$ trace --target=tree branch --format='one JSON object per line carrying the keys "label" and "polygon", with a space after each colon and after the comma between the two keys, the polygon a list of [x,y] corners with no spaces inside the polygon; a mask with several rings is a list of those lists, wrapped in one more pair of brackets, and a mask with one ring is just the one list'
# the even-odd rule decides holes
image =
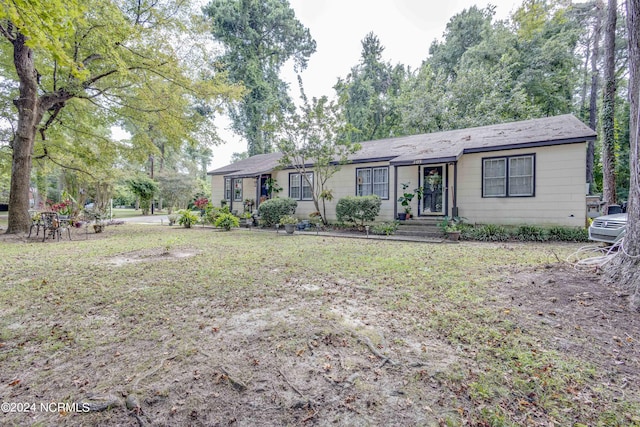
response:
{"label": "tree branch", "polygon": [[7,21],[7,26],[5,27],[4,25],[0,25],[0,34],[3,36],[12,43],[14,43],[16,39],[16,37],[13,33],[13,24],[9,21]]}
{"label": "tree branch", "polygon": [[95,176],[90,173],[89,172],[77,167],[66,165],[56,160],[50,155],[45,146],[43,155],[35,157],[33,158],[36,160],[48,159],[49,160],[53,163],[65,169],[73,170],[81,173],[85,174],[94,179],[98,179]]}

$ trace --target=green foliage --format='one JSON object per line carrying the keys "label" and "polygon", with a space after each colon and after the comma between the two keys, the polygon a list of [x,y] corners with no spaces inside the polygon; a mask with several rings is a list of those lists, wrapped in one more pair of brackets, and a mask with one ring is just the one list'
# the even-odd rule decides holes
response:
{"label": "green foliage", "polygon": [[578,228],[570,227],[563,227],[558,226],[554,227],[550,227],[547,232],[549,240],[554,241],[579,242],[585,242],[589,241],[588,236],[588,230],[583,227]]}
{"label": "green foliage", "polygon": [[115,206],[133,206],[135,203],[136,195],[132,192],[130,186],[123,184],[116,184],[114,188],[114,193],[113,202]]}
{"label": "green foliage", "polygon": [[521,225],[514,231],[513,236],[515,239],[523,241],[537,241],[542,242],[548,240],[548,231],[544,228],[538,226],[526,225]]}
{"label": "green foliage", "polygon": [[472,231],[471,236],[473,239],[483,241],[505,241],[510,239],[510,234],[506,228],[502,226],[491,224],[487,224],[476,228]]}
{"label": "green foliage", "polygon": [[203,222],[207,224],[215,225],[217,218],[222,214],[226,214],[230,213],[230,209],[228,205],[220,207],[214,207],[210,202],[206,205],[204,214],[202,217]]}
{"label": "green foliage", "polygon": [[415,197],[415,193],[406,191],[408,190],[409,184],[407,183],[401,183],[402,187],[403,195],[398,198],[398,200],[404,208],[407,214],[411,212],[411,209],[410,204],[414,197]]}
{"label": "green foliage", "polygon": [[363,226],[365,222],[373,222],[380,212],[381,203],[381,199],[375,195],[370,196],[350,196],[340,199],[336,206],[336,212],[338,221],[344,223],[351,223],[355,225]]}
{"label": "green foliage", "polygon": [[140,200],[140,205],[143,211],[143,215],[147,215],[149,212],[150,202],[157,193],[159,189],[157,183],[153,180],[145,176],[138,176],[138,177],[128,180],[127,183],[132,193],[136,195]]}
{"label": "green foliage", "polygon": [[309,57],[316,49],[316,44],[309,32],[298,20],[288,2],[277,0],[258,1],[254,0],[212,0],[204,9],[204,13],[213,19],[212,32],[215,39],[225,47],[225,53],[217,58],[217,63],[224,68],[232,81],[243,85],[247,90],[246,96],[238,103],[232,105],[229,110],[234,129],[248,141],[248,154],[252,155],[270,152],[273,141],[273,134],[271,130],[278,114],[292,107],[292,103],[287,93],[287,86],[279,76],[280,69],[288,60],[293,59],[296,69],[305,69]]}
{"label": "green foliage", "polygon": [[234,215],[230,213],[220,213],[216,218],[214,224],[215,227],[221,228],[226,231],[228,231],[234,227],[239,227],[239,218]]}
{"label": "green foliage", "polygon": [[441,221],[439,221],[437,225],[441,229],[443,233],[453,231],[462,231],[473,227],[469,225],[464,223],[465,218],[457,216],[454,217],[444,216]]}
{"label": "green foliage", "polygon": [[293,215],[297,207],[297,201],[290,198],[276,198],[274,199],[270,199],[259,205],[259,212],[262,223],[265,227],[271,227],[279,223],[280,219],[281,218],[286,215]]}
{"label": "green foliage", "polygon": [[187,175],[167,171],[158,174],[156,176],[159,188],[159,196],[163,198],[163,202],[168,208],[170,212],[173,207],[182,208],[186,208],[193,196],[195,191],[195,183],[193,178]]}
{"label": "green foliage", "polygon": [[283,225],[292,224],[298,224],[298,222],[299,222],[297,218],[291,215],[286,215],[282,217],[281,217],[279,221],[279,224]]}
{"label": "green foliage", "polygon": [[[237,98],[240,89],[227,85],[224,74],[207,67],[212,45],[197,39],[202,32],[198,20],[192,20],[193,7],[190,3],[172,0],[150,3],[140,7],[124,2],[98,0],[30,2],[20,0],[4,5],[0,10],[0,22],[3,54],[12,49],[13,64],[3,60],[0,69],[2,80],[11,81],[14,88],[19,86],[22,94],[17,100],[18,120],[33,123],[13,141],[13,156],[31,153],[43,163],[49,163],[82,172],[99,186],[112,183],[111,165],[131,161],[145,161],[149,154],[163,154],[162,149],[153,146],[196,144],[196,136],[211,135],[212,115],[193,104],[207,104],[214,100]],[[17,162],[12,172],[14,191],[21,196],[12,199],[10,229],[16,233],[27,226],[28,180],[32,163]],[[115,125],[122,125],[136,132],[124,143],[114,142],[109,129]],[[185,34],[189,34],[188,58],[176,44]],[[36,144],[36,130],[40,134]]]}
{"label": "green foliage", "polygon": [[396,129],[400,120],[396,99],[399,93],[401,84],[405,77],[405,70],[403,65],[392,66],[389,62],[383,62],[382,55],[384,48],[375,33],[368,33],[362,41],[362,50],[359,64],[353,67],[346,79],[339,79],[334,87],[347,120],[353,127],[349,133],[351,141],[358,142],[391,137],[397,134]]}
{"label": "green foliage", "polygon": [[372,234],[379,235],[386,235],[388,236],[393,234],[397,231],[399,224],[396,220],[393,222],[387,222],[379,224],[375,224],[371,229]]}
{"label": "green foliage", "polygon": [[177,222],[186,228],[191,228],[193,224],[196,224],[200,219],[198,215],[190,210],[185,209],[177,211],[179,216]]}

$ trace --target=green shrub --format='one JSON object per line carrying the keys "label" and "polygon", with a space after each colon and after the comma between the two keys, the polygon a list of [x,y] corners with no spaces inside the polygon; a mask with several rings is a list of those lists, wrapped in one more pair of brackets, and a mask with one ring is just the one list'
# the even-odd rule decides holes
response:
{"label": "green shrub", "polygon": [[371,229],[372,234],[379,235],[389,235],[393,234],[397,231],[399,223],[394,221],[395,222],[387,222],[380,224],[374,225]]}
{"label": "green shrub", "polygon": [[516,230],[514,234],[515,238],[521,241],[535,241],[542,242],[548,240],[548,231],[542,227],[530,225],[520,225]]}
{"label": "green shrub", "polygon": [[349,196],[339,200],[336,207],[337,220],[342,223],[347,222],[362,226],[366,222],[373,221],[379,215],[381,204],[381,199],[375,195],[369,196]]}
{"label": "green shrub", "polygon": [[471,234],[470,232],[472,238],[476,240],[485,241],[505,241],[509,239],[510,235],[508,231],[503,227],[498,225],[488,224],[475,228]]}
{"label": "green shrub", "polygon": [[263,226],[271,227],[278,223],[283,216],[294,214],[297,207],[297,203],[294,199],[288,198],[277,198],[268,200],[259,205],[259,212]]}
{"label": "green shrub", "polygon": [[211,202],[205,208],[205,212],[203,217],[203,221],[208,224],[214,225],[219,215],[224,214],[229,214],[230,210],[228,204],[220,208],[212,206]]}
{"label": "green shrub", "polygon": [[232,214],[227,212],[228,213],[220,213],[216,218],[214,224],[215,227],[221,228],[226,231],[229,231],[233,227],[239,227],[239,218]]}
{"label": "green shrub", "polygon": [[585,228],[580,228],[555,226],[548,229],[548,234],[549,240],[558,241],[581,242],[588,242],[588,230]]}
{"label": "green shrub", "polygon": [[178,220],[178,223],[186,228],[191,228],[192,225],[198,222],[199,218],[199,216],[193,212],[189,210],[181,210],[177,212],[179,216]]}
{"label": "green shrub", "polygon": [[298,222],[299,222],[297,218],[291,215],[286,215],[282,217],[281,217],[279,221],[279,224],[283,225],[290,224],[298,224]]}

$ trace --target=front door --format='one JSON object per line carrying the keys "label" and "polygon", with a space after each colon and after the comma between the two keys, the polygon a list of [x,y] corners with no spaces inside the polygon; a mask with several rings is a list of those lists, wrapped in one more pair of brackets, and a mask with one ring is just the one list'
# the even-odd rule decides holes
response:
{"label": "front door", "polygon": [[445,185],[444,187],[445,177],[444,175],[445,171],[444,165],[431,165],[423,167],[422,179],[423,193],[421,210],[423,215],[444,215],[445,211],[445,205],[444,201],[445,193]]}

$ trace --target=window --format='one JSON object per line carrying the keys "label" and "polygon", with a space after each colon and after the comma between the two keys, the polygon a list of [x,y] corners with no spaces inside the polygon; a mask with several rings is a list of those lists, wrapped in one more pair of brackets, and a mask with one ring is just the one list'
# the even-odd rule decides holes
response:
{"label": "window", "polygon": [[388,167],[379,167],[377,168],[360,168],[356,170],[356,195],[359,196],[376,195],[383,199],[389,199],[389,184]]}
{"label": "window", "polygon": [[535,155],[524,155],[522,156],[514,156],[483,159],[483,197],[521,197],[534,196],[534,175]]}
{"label": "window", "polygon": [[236,201],[242,201],[243,199],[242,184],[242,180],[241,178],[239,179],[233,179],[233,200]]}
{"label": "window", "polygon": [[313,200],[313,190],[312,186],[313,182],[313,172],[308,172],[305,179],[302,174],[294,173],[289,175],[289,197],[298,200]]}
{"label": "window", "polygon": [[230,195],[232,194],[231,189],[231,178],[225,178],[224,191],[224,199],[228,201],[230,201],[232,196]]}

